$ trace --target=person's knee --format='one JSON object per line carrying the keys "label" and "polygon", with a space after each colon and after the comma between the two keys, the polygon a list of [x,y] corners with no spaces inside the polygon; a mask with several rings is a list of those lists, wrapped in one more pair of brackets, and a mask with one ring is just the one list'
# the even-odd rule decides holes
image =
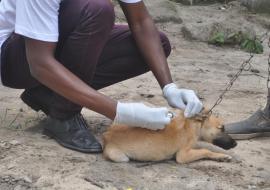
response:
{"label": "person's knee", "polygon": [[160,37],[163,48],[166,56],[167,57],[170,55],[171,51],[171,45],[169,40],[167,36],[162,32],[160,32]]}
{"label": "person's knee", "polygon": [[114,9],[112,4],[111,1],[107,0],[83,0],[87,2],[82,14],[83,19],[86,25],[90,25],[101,29],[107,29],[111,30],[114,24],[115,16]]}

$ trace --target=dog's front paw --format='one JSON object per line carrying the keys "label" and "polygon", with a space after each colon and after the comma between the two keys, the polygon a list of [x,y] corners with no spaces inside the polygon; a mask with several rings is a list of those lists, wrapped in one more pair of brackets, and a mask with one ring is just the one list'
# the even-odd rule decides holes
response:
{"label": "dog's front paw", "polygon": [[222,162],[231,162],[233,158],[231,157],[233,156],[223,154],[219,154],[218,156],[214,158],[215,161]]}
{"label": "dog's front paw", "polygon": [[232,156],[228,155],[227,155],[221,160],[224,162],[231,162],[232,160]]}
{"label": "dog's front paw", "polygon": [[232,161],[232,157],[229,155],[225,155],[218,160],[221,162],[231,162]]}

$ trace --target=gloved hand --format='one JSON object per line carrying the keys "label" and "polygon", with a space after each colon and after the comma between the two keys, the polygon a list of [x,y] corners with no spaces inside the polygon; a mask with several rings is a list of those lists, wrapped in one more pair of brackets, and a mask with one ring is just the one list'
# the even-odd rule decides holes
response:
{"label": "gloved hand", "polygon": [[192,117],[197,114],[202,110],[203,106],[203,105],[196,95],[194,91],[193,90],[183,89],[178,89],[176,85],[173,83],[169,83],[171,84],[167,84],[163,89],[163,94],[164,96],[167,100],[169,105],[175,108],[178,108],[184,110],[184,114],[186,118]]}
{"label": "gloved hand", "polygon": [[171,119],[168,113],[169,113],[168,109],[164,107],[162,108],[155,108],[149,107],[145,105],[142,103],[124,103],[118,102],[117,107],[116,116],[114,120],[114,124],[124,124],[128,125],[132,127],[140,127],[155,130],[164,129],[165,125],[170,123]]}

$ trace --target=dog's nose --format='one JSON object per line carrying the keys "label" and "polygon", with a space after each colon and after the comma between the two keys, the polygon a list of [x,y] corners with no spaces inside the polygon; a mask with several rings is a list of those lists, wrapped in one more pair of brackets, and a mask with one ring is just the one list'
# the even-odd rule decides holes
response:
{"label": "dog's nose", "polygon": [[237,146],[237,142],[235,141],[233,141],[232,146],[232,147],[236,147]]}

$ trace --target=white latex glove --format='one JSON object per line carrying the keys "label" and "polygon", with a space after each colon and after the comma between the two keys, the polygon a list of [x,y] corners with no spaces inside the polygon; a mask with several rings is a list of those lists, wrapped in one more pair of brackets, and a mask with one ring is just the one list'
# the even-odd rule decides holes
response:
{"label": "white latex glove", "polygon": [[171,84],[167,84],[163,89],[163,94],[164,96],[167,100],[169,105],[175,108],[178,108],[184,110],[184,113],[185,117],[189,118],[192,117],[197,114],[202,110],[203,106],[203,105],[196,95],[194,91],[193,90],[183,89],[178,89],[176,85],[173,83],[169,83]]}
{"label": "white latex glove", "polygon": [[114,120],[114,124],[125,124],[132,127],[140,127],[155,130],[163,129],[166,125],[170,123],[171,119],[168,113],[169,113],[168,109],[164,107],[162,108],[155,108],[149,107],[145,105],[142,103],[124,103],[118,102],[117,107],[116,116]]}

